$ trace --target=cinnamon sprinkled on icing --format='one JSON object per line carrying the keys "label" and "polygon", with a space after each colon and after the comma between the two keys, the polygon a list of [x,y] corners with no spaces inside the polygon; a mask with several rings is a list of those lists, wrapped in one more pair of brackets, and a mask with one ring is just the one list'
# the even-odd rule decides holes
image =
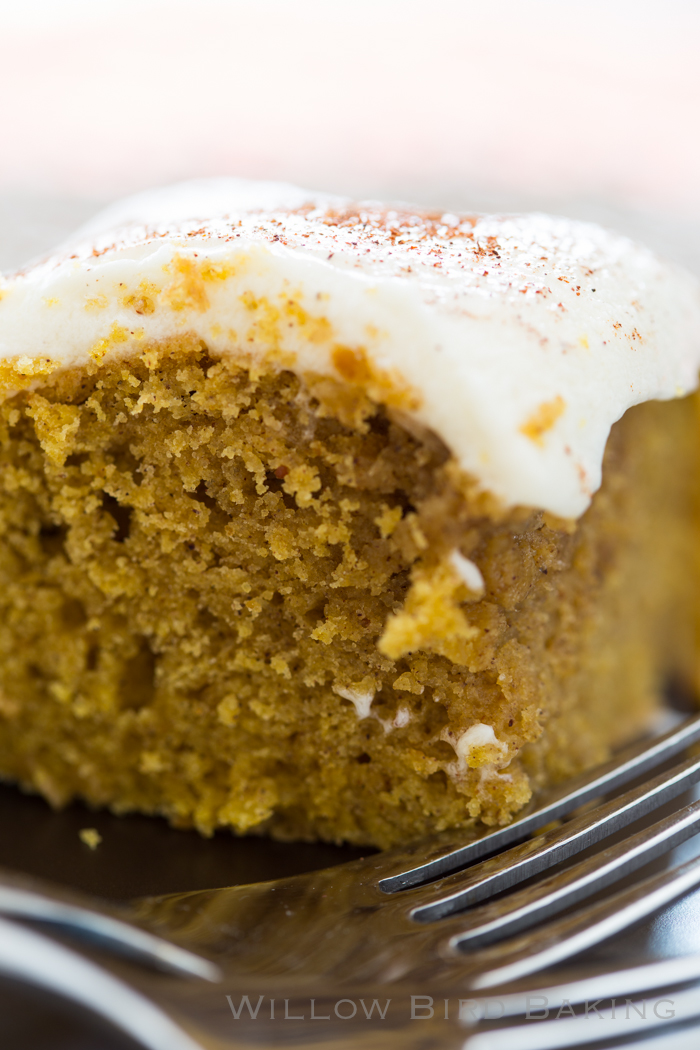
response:
{"label": "cinnamon sprinkled on icing", "polygon": [[280,367],[330,375],[357,385],[438,433],[468,472],[503,503],[537,506],[569,518],[581,514],[600,482],[602,455],[611,424],[631,405],[647,399],[677,397],[695,388],[700,364],[700,295],[694,280],[623,237],[591,225],[543,215],[459,215],[365,202],[358,204],[278,184],[213,179],[142,195],[110,208],[52,257],[0,282],[0,358],[38,357],[72,366],[112,354],[142,353],[145,342],[193,330],[215,353],[237,353],[277,361]]}

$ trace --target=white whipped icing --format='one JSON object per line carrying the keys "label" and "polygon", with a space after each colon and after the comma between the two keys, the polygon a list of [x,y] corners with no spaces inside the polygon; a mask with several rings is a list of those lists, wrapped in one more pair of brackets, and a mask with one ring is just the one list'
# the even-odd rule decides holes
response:
{"label": "white whipped icing", "polygon": [[402,728],[409,724],[411,720],[411,713],[408,707],[400,706],[397,710],[396,714],[390,724],[392,728]]}
{"label": "white whipped icing", "polygon": [[[337,375],[334,351],[340,345],[359,355],[374,370],[394,377],[416,394],[408,413],[438,434],[469,473],[505,504],[537,506],[568,518],[582,514],[600,483],[603,452],[611,424],[636,402],[679,397],[697,387],[700,362],[700,292],[695,280],[625,238],[592,225],[543,215],[463,216],[427,212],[404,205],[357,204],[279,184],[217,179],[185,184],[134,197],[108,209],[52,257],[0,281],[0,358],[49,357],[67,366],[84,364],[97,346],[114,355],[141,352],[145,341],[193,331],[217,354],[243,349],[253,357],[281,350],[287,367]],[[172,293],[189,265],[210,264],[203,294],[190,298]],[[154,290],[155,310],[140,314],[133,305],[144,282]]]}
{"label": "white whipped icing", "polygon": [[485,582],[482,573],[478,567],[474,562],[462,555],[456,548],[450,555],[450,561],[453,567],[462,580],[469,591],[476,596],[482,596],[485,590]]}
{"label": "white whipped icing", "polygon": [[492,769],[507,765],[510,759],[508,746],[496,737],[493,726],[482,723],[477,723],[458,734],[446,727],[441,731],[440,738],[454,747],[457,762],[448,764],[446,771],[453,776],[462,776],[473,761],[474,754],[486,748],[486,753],[479,757],[476,765],[481,768],[488,767]]}
{"label": "white whipped icing", "polygon": [[333,691],[342,698],[351,702],[355,707],[358,719],[361,720],[370,716],[371,712],[371,706],[375,696],[375,690],[339,686],[335,684]]}

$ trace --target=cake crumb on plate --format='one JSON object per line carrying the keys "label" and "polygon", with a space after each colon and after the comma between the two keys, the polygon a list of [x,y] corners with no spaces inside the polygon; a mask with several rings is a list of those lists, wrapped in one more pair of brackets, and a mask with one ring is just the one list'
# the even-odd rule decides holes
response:
{"label": "cake crumb on plate", "polygon": [[84,828],[79,831],[79,837],[81,840],[89,849],[94,851],[102,842],[102,837],[98,830],[94,828]]}

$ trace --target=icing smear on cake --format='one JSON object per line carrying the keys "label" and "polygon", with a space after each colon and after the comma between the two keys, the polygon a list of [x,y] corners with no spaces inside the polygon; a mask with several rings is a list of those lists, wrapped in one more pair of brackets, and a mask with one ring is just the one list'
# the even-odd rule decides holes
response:
{"label": "icing smear on cake", "polygon": [[537,214],[502,216],[444,214],[401,205],[357,203],[280,184],[216,178],[130,197],[98,216],[52,256],[0,281],[0,382],[5,393],[38,384],[58,369],[145,351],[151,341],[193,332],[215,354],[240,353],[298,371],[326,374],[357,385],[439,435],[469,474],[504,504],[540,507],[567,518],[581,515],[600,483],[603,452],[610,427],[630,406],[646,400],[677,398],[696,388],[700,363],[700,293],[696,280],[625,238],[590,224]]}

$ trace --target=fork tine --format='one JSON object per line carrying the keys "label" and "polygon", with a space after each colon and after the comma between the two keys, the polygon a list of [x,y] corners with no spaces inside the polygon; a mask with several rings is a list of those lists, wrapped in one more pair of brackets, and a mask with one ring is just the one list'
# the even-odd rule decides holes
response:
{"label": "fork tine", "polygon": [[415,849],[394,854],[394,863],[405,867],[399,872],[381,879],[379,886],[383,892],[394,893],[436,879],[467,866],[518,841],[525,839],[539,828],[568,814],[588,801],[606,794],[674,756],[700,739],[700,715],[696,715],[656,739],[650,744],[648,740],[631,745],[617,753],[613,759],[585,773],[546,793],[538,807],[506,827],[496,829],[471,842],[456,849],[448,847],[447,852],[422,864],[414,864]]}
{"label": "fork tine", "polygon": [[697,1046],[700,1035],[694,1023],[690,1040],[688,1029],[675,1032],[680,1038],[677,1044],[673,1038],[673,1028],[700,1018],[700,1004],[697,986],[673,993],[673,1013],[649,1016],[630,1000],[625,1001],[635,1008],[630,1016],[628,1006],[622,1029],[620,1015],[612,1006],[606,1007],[612,996],[608,993],[598,999],[595,1013],[558,1017],[534,1022],[530,1021],[475,1033],[467,1038],[462,1050],[511,1050],[514,1046],[521,1050],[562,1050],[567,1047],[600,1046],[605,1039],[605,1046],[621,1046],[616,1040],[621,1037],[625,1040],[621,1048],[639,1046],[626,1041],[631,1037],[644,1035],[643,1047],[653,1050],[670,1050],[677,1046],[679,1050]]}
{"label": "fork tine", "polygon": [[450,947],[461,952],[478,948],[506,936],[511,936],[543,919],[548,918],[601,890],[679,845],[700,831],[700,801],[697,801],[619,843],[565,870],[496,902],[487,904],[464,916],[465,928],[450,938]]}
{"label": "fork tine", "polygon": [[603,941],[668,904],[700,883],[700,856],[675,868],[650,876],[637,884],[577,911],[575,915],[563,917],[522,936],[482,950],[479,958],[480,972],[466,976],[469,987],[476,990],[511,983],[555,965],[586,949]]}
{"label": "fork tine", "polygon": [[[501,1017],[518,1017],[528,1012],[528,998],[535,994],[545,996],[550,1007],[557,1009],[567,1002],[574,1004],[601,999],[624,997],[700,981],[700,954],[660,959],[624,969],[589,972],[579,976],[575,968],[571,973],[567,967],[563,981],[552,985],[528,982],[498,986],[497,991]],[[492,985],[490,992],[495,995]]]}
{"label": "fork tine", "polygon": [[700,756],[683,761],[672,769],[581,816],[574,818],[564,825],[510,849],[503,854],[483,861],[464,872],[447,877],[443,882],[412,891],[411,898],[418,901],[409,914],[416,922],[431,922],[474,905],[488,897],[505,890],[567,859],[633,822],[679,794],[700,779]]}

